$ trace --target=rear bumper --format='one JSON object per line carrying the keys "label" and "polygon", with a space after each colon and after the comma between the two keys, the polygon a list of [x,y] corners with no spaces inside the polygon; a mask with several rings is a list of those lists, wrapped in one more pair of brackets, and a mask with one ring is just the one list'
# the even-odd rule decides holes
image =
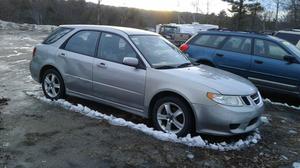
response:
{"label": "rear bumper", "polygon": [[261,119],[261,115],[264,110],[263,101],[260,104],[253,106],[233,107],[221,105],[217,104],[217,105],[208,106],[199,104],[192,104],[195,110],[196,124],[196,132],[209,134],[216,135],[221,135],[226,136],[246,133],[254,130],[259,127],[262,123]]}
{"label": "rear bumper", "polygon": [[40,74],[40,66],[38,64],[31,60],[30,63],[29,69],[30,69],[31,76],[35,81],[40,83],[40,76],[39,78]]}

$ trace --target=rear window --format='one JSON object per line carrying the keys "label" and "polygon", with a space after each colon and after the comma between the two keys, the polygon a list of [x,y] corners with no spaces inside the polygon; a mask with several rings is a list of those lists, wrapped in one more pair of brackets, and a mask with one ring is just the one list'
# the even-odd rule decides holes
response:
{"label": "rear window", "polygon": [[199,35],[201,36],[196,36],[196,38],[192,43],[192,44],[197,45],[208,47],[214,48],[218,48],[222,42],[226,39],[226,36],[212,35]]}
{"label": "rear window", "polygon": [[68,33],[74,29],[71,28],[60,27],[58,28],[51,33],[44,41],[43,44],[50,44],[55,42],[64,36]]}

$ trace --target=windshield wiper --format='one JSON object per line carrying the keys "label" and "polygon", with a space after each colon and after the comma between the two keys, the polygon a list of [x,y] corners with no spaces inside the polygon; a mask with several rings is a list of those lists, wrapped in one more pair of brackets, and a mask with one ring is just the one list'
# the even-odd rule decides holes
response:
{"label": "windshield wiper", "polygon": [[179,65],[178,64],[177,68],[182,68],[187,67],[193,65],[192,63],[184,63]]}
{"label": "windshield wiper", "polygon": [[176,68],[176,67],[168,65],[164,65],[155,67],[157,69],[171,69]]}

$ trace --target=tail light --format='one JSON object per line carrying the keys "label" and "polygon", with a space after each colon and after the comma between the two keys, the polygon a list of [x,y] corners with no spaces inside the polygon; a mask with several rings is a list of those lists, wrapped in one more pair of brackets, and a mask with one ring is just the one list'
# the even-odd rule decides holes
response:
{"label": "tail light", "polygon": [[187,44],[182,44],[179,49],[183,52],[185,52],[189,49],[189,45]]}
{"label": "tail light", "polygon": [[34,47],[32,55],[32,57],[34,57],[36,53],[36,47]]}

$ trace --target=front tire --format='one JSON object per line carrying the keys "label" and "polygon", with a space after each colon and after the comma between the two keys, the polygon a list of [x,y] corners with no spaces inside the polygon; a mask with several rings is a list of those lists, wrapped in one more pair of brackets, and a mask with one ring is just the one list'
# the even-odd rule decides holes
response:
{"label": "front tire", "polygon": [[49,99],[54,100],[65,98],[65,88],[63,80],[59,72],[53,69],[49,69],[43,74],[42,83],[41,81],[43,91],[45,96]]}
{"label": "front tire", "polygon": [[152,117],[153,123],[155,128],[164,132],[171,133],[173,133],[180,137],[186,136],[187,134],[192,133],[192,129],[194,125],[192,112],[188,105],[187,105],[185,101],[178,97],[166,97],[159,99],[155,104],[152,112],[153,116]]}

